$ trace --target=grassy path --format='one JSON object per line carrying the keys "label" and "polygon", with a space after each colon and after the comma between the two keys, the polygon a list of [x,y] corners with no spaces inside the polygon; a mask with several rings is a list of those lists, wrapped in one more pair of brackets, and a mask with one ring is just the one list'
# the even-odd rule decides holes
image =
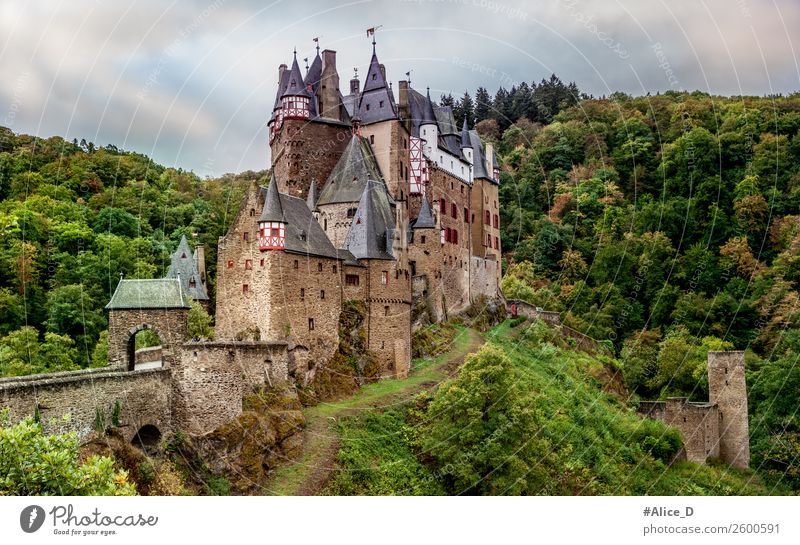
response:
{"label": "grassy path", "polygon": [[480,348],[484,341],[477,331],[460,327],[450,351],[431,359],[414,361],[408,378],[400,380],[385,380],[367,385],[352,396],[343,400],[321,404],[304,410],[308,425],[303,433],[303,454],[297,462],[277,468],[264,491],[266,495],[314,495],[322,489],[335,471],[336,458],[339,448],[339,437],[334,426],[338,418],[364,410],[384,408],[406,400],[423,390],[434,387],[447,378],[460,366],[466,356]]}

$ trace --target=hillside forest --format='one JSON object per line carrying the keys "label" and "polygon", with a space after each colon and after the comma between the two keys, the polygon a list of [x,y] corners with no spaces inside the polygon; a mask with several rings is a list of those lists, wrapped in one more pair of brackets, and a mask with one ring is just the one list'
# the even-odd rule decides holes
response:
{"label": "hillside forest", "polygon": [[[618,93],[602,98],[589,97],[554,76],[537,84],[501,89],[492,98],[484,88],[455,100],[449,95],[440,98],[495,144],[502,166],[500,195],[505,295],[561,312],[564,323],[605,343],[614,351],[632,401],[680,395],[707,400],[705,361],[707,350],[746,349],[754,465],[788,482],[800,482],[800,428],[797,417],[800,372],[796,365],[800,347],[800,211],[800,96],[726,97],[674,92],[638,97]],[[217,240],[234,216],[245,187],[254,181],[265,185],[270,177],[266,170],[204,179],[191,172],[159,165],[145,155],[84,141],[34,137],[0,128],[0,375],[9,376],[106,365],[105,307],[120,278],[153,278],[163,275],[182,234],[193,244],[205,243],[213,309]]]}

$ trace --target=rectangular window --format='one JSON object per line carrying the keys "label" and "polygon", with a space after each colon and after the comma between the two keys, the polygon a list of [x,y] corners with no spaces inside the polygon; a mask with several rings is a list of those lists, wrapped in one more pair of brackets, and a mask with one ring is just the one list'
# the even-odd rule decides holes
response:
{"label": "rectangular window", "polygon": [[332,271],[333,273],[337,273],[337,265],[333,265],[332,267]]}
{"label": "rectangular window", "polygon": [[421,237],[421,242],[423,245],[426,241],[426,237],[427,236],[423,235]]}
{"label": "rectangular window", "polygon": [[249,260],[249,259],[245,261],[245,270],[252,270],[252,260]]}
{"label": "rectangular window", "polygon": [[293,264],[294,269],[298,269],[299,268],[299,264],[298,260],[294,260],[294,266]]}
{"label": "rectangular window", "polygon": [[[374,145],[374,135],[370,135],[370,144]],[[367,105],[367,109],[369,109],[369,105]]]}
{"label": "rectangular window", "polygon": [[495,237],[494,242],[494,249],[499,250],[499,238],[497,237]]}
{"label": "rectangular window", "polygon": [[486,245],[491,248],[492,246],[492,244],[491,235],[487,235],[487,243]]}
{"label": "rectangular window", "polygon": [[249,241],[249,232],[243,232],[242,235],[242,240],[246,242]]}
{"label": "rectangular window", "polygon": [[322,290],[320,292],[320,299],[325,299],[325,292],[326,291]]}
{"label": "rectangular window", "polygon": [[485,224],[487,225],[491,225],[491,215],[489,211],[487,211],[489,210],[485,211]]}
{"label": "rectangular window", "polygon": [[389,279],[388,271],[382,271],[381,279],[381,283],[384,285],[388,285],[388,277]]}
{"label": "rectangular window", "polygon": [[271,227],[271,236],[276,237],[280,236],[280,232],[279,228],[277,228],[273,227],[272,229]]}
{"label": "rectangular window", "polygon": [[232,260],[228,260],[227,264],[227,268],[230,269],[234,267],[234,261]]}
{"label": "rectangular window", "polygon": [[384,309],[384,314],[385,316],[389,316],[389,306],[385,306]]}
{"label": "rectangular window", "polygon": [[499,227],[499,216],[496,214],[495,213],[493,220],[494,218],[494,227],[497,228]]}
{"label": "rectangular window", "polygon": [[446,242],[450,242],[451,240],[451,229],[448,227],[447,226],[445,233],[445,240]]}
{"label": "rectangular window", "polygon": [[446,201],[443,197],[440,201],[440,212],[444,214],[445,212],[446,214]]}
{"label": "rectangular window", "polygon": [[308,325],[309,331],[313,331],[314,329],[314,320],[313,318],[309,318],[308,321]]}
{"label": "rectangular window", "polygon": [[242,287],[242,293],[244,294],[249,293],[249,285],[247,284],[243,284]]}
{"label": "rectangular window", "polygon": [[458,231],[454,229],[453,228],[452,237],[452,241],[454,244],[458,244]]}
{"label": "rectangular window", "polygon": [[263,259],[264,258],[260,259],[260,267],[264,268],[264,264],[265,260]]}
{"label": "rectangular window", "polygon": [[457,219],[458,215],[457,206],[455,203],[452,203],[451,206],[451,214],[454,219]]}
{"label": "rectangular window", "polygon": [[355,208],[349,208],[347,212],[347,217],[350,218],[354,217],[356,213],[357,209]]}
{"label": "rectangular window", "polygon": [[346,285],[351,286],[359,286],[360,281],[360,277],[358,275],[352,274],[347,274],[345,278],[346,282]]}
{"label": "rectangular window", "polygon": [[321,262],[319,262],[318,265],[318,272],[321,272],[323,270],[323,266]]}
{"label": "rectangular window", "polygon": [[304,299],[305,294],[305,290],[306,289],[302,288],[300,290],[300,298],[302,302]]}
{"label": "rectangular window", "polygon": [[469,209],[465,207],[464,210],[464,221],[467,223],[469,223]]}

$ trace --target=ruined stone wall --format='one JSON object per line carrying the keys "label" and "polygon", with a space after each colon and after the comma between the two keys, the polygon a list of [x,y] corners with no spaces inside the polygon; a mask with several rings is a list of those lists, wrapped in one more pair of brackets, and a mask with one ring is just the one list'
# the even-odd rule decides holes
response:
{"label": "ruined stone wall", "polygon": [[287,343],[253,342],[202,342],[184,344],[181,348],[180,363],[172,369],[173,388],[173,413],[176,427],[192,434],[203,434],[239,416],[242,410],[242,398],[255,387],[278,386],[285,384],[288,378],[289,355]]}
{"label": "ruined stone wall", "polygon": [[271,144],[272,158],[272,171],[279,184],[280,192],[305,199],[312,180],[316,182],[320,190],[350,140],[352,133],[350,126],[334,121],[325,122],[321,121],[285,120],[283,126]]}
{"label": "ruined stone wall", "polygon": [[263,207],[259,188],[254,184],[249,187],[238,212],[227,234],[220,238],[218,248],[215,330],[215,337],[219,340],[264,340],[263,314],[270,305],[267,274],[265,268],[267,264],[259,249],[257,221]]}
{"label": "ruined stone wall", "polygon": [[551,326],[560,326],[561,324],[560,313],[552,311],[539,310],[536,306],[521,300],[507,300],[506,302],[507,310],[510,315],[513,315],[513,306],[516,305],[517,315],[526,316],[532,319],[540,319]]}
{"label": "ruined stone wall", "polygon": [[[162,434],[173,431],[171,412],[172,393],[169,369],[158,369],[135,371],[127,371],[116,369],[100,368],[87,370],[0,379],[0,408],[10,408],[13,421],[34,415],[37,407],[45,430],[51,433],[75,431],[82,440],[94,431],[98,408],[104,418],[105,426],[111,425],[115,404],[119,402],[120,412],[119,417],[122,433],[130,441],[141,427],[148,424],[156,426]],[[69,414],[68,422],[61,418]]]}
{"label": "ruined stone wall", "polygon": [[666,424],[677,428],[681,434],[683,440],[686,459],[693,462],[703,463],[709,458],[715,458],[719,456],[719,416],[718,407],[712,403],[692,403],[681,397],[667,398],[663,415],[663,420]]}
{"label": "ruined stone wall", "polygon": [[162,343],[162,351],[164,366],[169,366],[175,362],[175,347],[184,341],[187,336],[187,325],[188,309],[133,309],[127,310],[111,309],[109,313],[109,365],[126,367],[133,362],[128,362],[128,347],[136,333],[144,329],[151,329],[158,335]]}
{"label": "ruined stone wall", "polygon": [[718,405],[720,414],[720,458],[731,466],[744,468],[749,467],[750,454],[749,447],[749,430],[745,376],[744,352],[740,351],[717,352],[711,351],[708,355],[709,401]]}
{"label": "ruined stone wall", "polygon": [[499,292],[499,285],[498,281],[499,277],[498,269],[500,265],[496,260],[474,256],[470,256],[470,297],[472,302],[482,295],[491,298],[496,297]]}
{"label": "ruined stone wall", "polygon": [[[367,321],[367,332],[368,348],[376,353],[385,376],[406,377],[410,368],[411,306],[411,277],[400,273],[395,261],[383,260],[370,260],[368,264]],[[388,279],[384,284],[384,272],[387,273]]]}

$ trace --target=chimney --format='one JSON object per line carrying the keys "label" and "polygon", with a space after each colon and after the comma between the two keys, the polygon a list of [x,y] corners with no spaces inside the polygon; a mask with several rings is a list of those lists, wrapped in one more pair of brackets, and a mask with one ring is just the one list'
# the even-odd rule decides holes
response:
{"label": "chimney", "polygon": [[[204,244],[201,243],[196,245],[195,250],[195,257],[197,269],[200,275],[200,279],[204,287],[206,284],[206,270],[205,261]],[[285,65],[283,65],[285,69]]]}
{"label": "chimney", "polygon": [[485,166],[488,177],[492,177],[495,166],[493,162],[494,155],[493,152],[493,145],[488,142],[485,145],[485,150],[486,162]]}
{"label": "chimney", "polygon": [[336,52],[332,50],[327,49],[322,52],[322,69],[320,87],[318,92],[319,110],[321,117],[332,119],[339,119],[339,76],[336,67]]}
{"label": "chimney", "polygon": [[400,80],[399,83],[399,109],[401,116],[404,120],[410,120],[410,112],[408,100],[408,92],[409,84],[407,80]]}
{"label": "chimney", "polygon": [[350,95],[354,95],[359,93],[359,80],[356,78],[354,78],[350,80]]}

